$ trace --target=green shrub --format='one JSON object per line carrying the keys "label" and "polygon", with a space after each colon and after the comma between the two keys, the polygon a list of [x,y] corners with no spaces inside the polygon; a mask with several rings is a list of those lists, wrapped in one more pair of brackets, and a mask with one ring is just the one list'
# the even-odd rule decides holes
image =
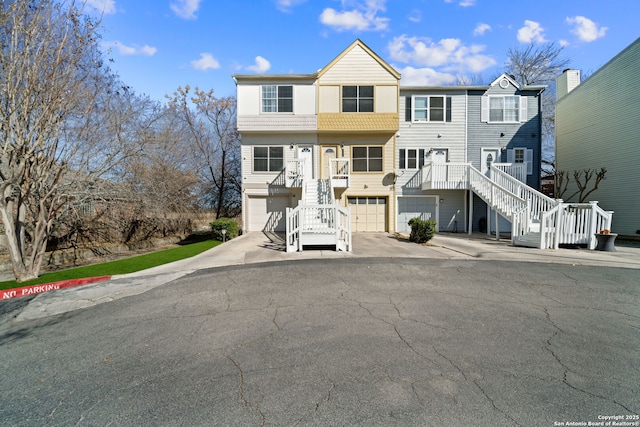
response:
{"label": "green shrub", "polygon": [[238,236],[238,224],[233,219],[227,218],[219,218],[210,224],[212,232],[213,238],[217,240],[223,241],[223,236],[221,230],[226,229],[226,235],[224,240],[229,240]]}
{"label": "green shrub", "polygon": [[408,223],[411,229],[409,240],[416,243],[424,243],[428,241],[435,235],[436,229],[436,221],[432,220],[423,220],[417,217],[411,219]]}

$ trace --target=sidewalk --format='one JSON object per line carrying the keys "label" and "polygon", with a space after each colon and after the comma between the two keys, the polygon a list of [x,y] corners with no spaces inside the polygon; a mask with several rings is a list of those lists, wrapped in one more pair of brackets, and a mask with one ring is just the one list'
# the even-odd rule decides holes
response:
{"label": "sidewalk", "polygon": [[282,242],[271,240],[262,233],[248,233],[191,258],[128,274],[112,276],[108,281],[96,280],[93,284],[91,278],[78,280],[76,284],[84,286],[42,293],[30,303],[30,314],[20,314],[31,318],[54,314],[88,306],[140,293],[199,270],[227,266],[279,262],[289,262],[306,259],[391,258],[422,258],[426,259],[530,262],[556,264],[567,264],[575,266],[597,266],[619,268],[640,269],[640,245],[622,244],[616,245],[617,252],[605,252],[575,249],[544,250],[512,246],[508,240],[497,241],[483,234],[466,234],[438,233],[431,241],[424,245],[409,242],[406,236],[383,233],[357,233],[353,235],[353,252],[341,252],[313,249],[297,252],[287,253]]}

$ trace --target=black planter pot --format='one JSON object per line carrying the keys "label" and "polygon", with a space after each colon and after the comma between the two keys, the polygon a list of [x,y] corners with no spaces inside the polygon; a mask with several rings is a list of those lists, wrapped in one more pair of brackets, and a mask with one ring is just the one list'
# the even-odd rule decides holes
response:
{"label": "black planter pot", "polygon": [[616,252],[614,244],[615,240],[618,235],[617,233],[604,234],[596,233],[595,235],[597,239],[597,245],[595,250],[602,251],[607,251]]}

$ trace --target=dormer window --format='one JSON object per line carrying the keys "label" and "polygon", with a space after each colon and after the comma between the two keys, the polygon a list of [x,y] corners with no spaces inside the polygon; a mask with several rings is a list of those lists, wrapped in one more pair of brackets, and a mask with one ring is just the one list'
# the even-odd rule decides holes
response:
{"label": "dormer window", "polygon": [[266,85],[262,87],[262,113],[293,113],[293,86],[289,85]]}
{"label": "dormer window", "polygon": [[342,112],[374,112],[374,86],[342,86]]}

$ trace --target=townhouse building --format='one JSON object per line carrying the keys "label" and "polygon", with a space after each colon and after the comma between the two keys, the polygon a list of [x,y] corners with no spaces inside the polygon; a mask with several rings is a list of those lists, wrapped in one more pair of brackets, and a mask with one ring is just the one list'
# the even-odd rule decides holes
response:
{"label": "townhouse building", "polygon": [[540,96],[544,86],[523,86],[504,73],[487,86],[405,87],[400,85],[400,74],[360,40],[356,40],[327,65],[314,73],[278,75],[235,75],[238,103],[238,128],[242,140],[243,230],[284,234],[288,250],[301,250],[308,245],[335,245],[336,249],[351,250],[351,232],[407,232],[409,218],[435,219],[439,231],[503,233],[511,234],[514,244],[539,247],[548,246],[550,226],[541,226],[544,213],[553,209],[558,202],[539,193],[541,148]]}

